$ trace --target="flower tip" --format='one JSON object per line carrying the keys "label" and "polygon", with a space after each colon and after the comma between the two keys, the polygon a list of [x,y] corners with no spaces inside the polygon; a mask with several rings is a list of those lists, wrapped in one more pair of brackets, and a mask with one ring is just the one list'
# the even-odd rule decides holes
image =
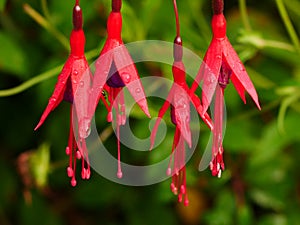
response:
{"label": "flower tip", "polygon": [[71,182],[70,182],[72,187],[75,187],[77,184],[77,182],[74,176],[71,180]]}
{"label": "flower tip", "polygon": [[67,173],[68,177],[73,177],[74,173],[72,168],[70,167],[67,168]]}
{"label": "flower tip", "polygon": [[151,115],[150,115],[146,99],[142,99],[137,102],[140,107],[144,113],[145,113],[148,118],[151,118]]}
{"label": "flower tip", "polygon": [[123,175],[122,171],[118,171],[117,173],[117,177],[120,179],[121,179]]}
{"label": "flower tip", "polygon": [[35,132],[37,129],[40,129],[38,128],[42,125],[38,124],[34,129]]}
{"label": "flower tip", "polygon": [[188,206],[189,204],[189,200],[187,199],[185,199],[184,204],[184,206]]}
{"label": "flower tip", "polygon": [[256,100],[255,103],[258,109],[261,110],[261,108],[260,104],[258,100]]}
{"label": "flower tip", "polygon": [[45,120],[40,120],[39,122],[34,129],[34,131],[35,131],[40,128],[44,121]]}

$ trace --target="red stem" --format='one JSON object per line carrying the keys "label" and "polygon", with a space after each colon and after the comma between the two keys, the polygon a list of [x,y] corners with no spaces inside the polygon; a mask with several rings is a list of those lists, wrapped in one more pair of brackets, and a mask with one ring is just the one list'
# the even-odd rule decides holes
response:
{"label": "red stem", "polygon": [[174,11],[175,15],[176,27],[176,36],[174,42],[173,56],[175,61],[181,61],[182,59],[182,40],[180,36],[180,27],[178,11],[177,4],[176,0],[173,0]]}
{"label": "red stem", "polygon": [[213,14],[216,15],[222,14],[224,9],[224,1],[222,0],[212,0],[212,2]]}
{"label": "red stem", "polygon": [[74,5],[73,12],[73,24],[74,30],[78,30],[82,29],[83,24],[82,15],[82,11],[79,5],[79,0],[76,0],[75,7]]}
{"label": "red stem", "polygon": [[115,12],[120,12],[122,4],[122,0],[112,0],[112,11]]}
{"label": "red stem", "polygon": [[180,37],[180,25],[179,21],[178,10],[176,0],[173,0],[174,12],[175,12],[176,26],[176,33],[177,37]]}

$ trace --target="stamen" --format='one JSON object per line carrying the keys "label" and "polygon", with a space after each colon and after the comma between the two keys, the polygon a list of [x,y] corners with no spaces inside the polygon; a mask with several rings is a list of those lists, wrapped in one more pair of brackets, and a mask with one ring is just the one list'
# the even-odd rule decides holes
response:
{"label": "stamen", "polygon": [[74,176],[74,174],[73,170],[69,165],[67,168],[67,174],[69,178],[70,176],[70,178]]}
{"label": "stamen", "polygon": [[66,147],[66,155],[70,155],[71,152],[69,147]]}
{"label": "stamen", "polygon": [[77,182],[75,178],[75,176],[73,176],[71,180],[71,184],[74,188],[76,186]]}
{"label": "stamen", "polygon": [[[116,106],[117,110],[116,108],[117,118],[117,140],[118,156],[118,169],[117,176],[118,178],[122,178],[122,177],[123,173],[122,175],[121,164],[121,156],[120,141],[120,124],[118,120],[119,114],[118,106],[117,108]],[[117,105],[119,105],[118,103],[117,101]]]}
{"label": "stamen", "polygon": [[189,204],[189,202],[187,194],[185,194],[184,206],[188,206]]}
{"label": "stamen", "polygon": [[80,151],[77,150],[75,154],[76,154],[76,157],[78,160],[82,158],[82,153],[81,155]]}

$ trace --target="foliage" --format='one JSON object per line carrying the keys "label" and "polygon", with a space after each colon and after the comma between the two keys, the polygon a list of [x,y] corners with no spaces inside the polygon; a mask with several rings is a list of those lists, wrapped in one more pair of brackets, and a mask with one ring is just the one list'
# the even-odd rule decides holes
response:
{"label": "foliage", "polygon": [[[71,20],[72,1],[45,0],[37,1],[0,0],[0,90],[1,127],[0,132],[0,172],[2,180],[0,186],[0,224],[6,225],[13,224],[74,224],[132,224],[239,224],[243,225],[254,224],[266,225],[271,224],[297,224],[300,219],[299,165],[300,125],[300,43],[298,37],[300,33],[300,0],[232,1],[225,1],[225,15],[227,19],[228,37],[244,62],[251,78],[258,91],[263,111],[258,111],[249,98],[249,105],[244,105],[231,86],[226,90],[227,124],[224,142],[226,168],[221,179],[212,177],[209,170],[199,172],[197,169],[208,132],[202,131],[197,151],[187,166],[190,206],[186,207],[177,204],[169,190],[169,181],[145,187],[129,187],[115,184],[94,173],[90,181],[82,182],[75,188],[70,187],[65,171],[67,160],[64,150],[68,137],[69,110],[68,103],[64,103],[56,109],[39,132],[32,132],[51,94],[59,72],[68,55],[68,38],[72,27]],[[128,0],[123,2],[123,38],[125,42],[156,39],[172,42],[174,38],[175,26],[173,15],[172,1],[150,0]],[[210,1],[179,0],[178,4],[184,45],[203,57],[211,38],[210,24],[211,14]],[[84,26],[87,42],[86,48],[88,60],[92,61],[97,57],[106,34],[105,25],[110,8],[110,1],[98,0],[81,0],[84,17]],[[155,151],[163,155],[149,154],[139,154],[129,151],[124,152],[124,160],[137,163],[150,163],[169,153],[168,144]],[[141,66],[141,74],[146,75],[154,71],[161,75],[166,68],[153,64]],[[146,122],[136,120],[132,127],[138,135],[150,135],[144,128]],[[103,129],[110,134],[109,127],[104,118],[100,118],[98,122]],[[115,147],[114,138],[111,134],[104,144]],[[150,113],[157,112],[158,107],[150,102]],[[172,143],[172,135],[167,135],[166,143]],[[133,119],[140,118],[140,114],[135,113]]]}

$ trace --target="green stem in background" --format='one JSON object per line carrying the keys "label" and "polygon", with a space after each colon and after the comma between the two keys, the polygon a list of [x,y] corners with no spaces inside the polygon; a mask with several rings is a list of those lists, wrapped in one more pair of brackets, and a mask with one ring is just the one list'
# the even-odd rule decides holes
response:
{"label": "green stem in background", "polygon": [[296,93],[298,94],[293,94],[287,97],[281,102],[281,107],[280,105],[278,116],[277,123],[279,132],[283,134],[285,133],[284,125],[284,121],[288,107],[290,107],[293,103],[297,102],[300,98],[300,93]]}
{"label": "green stem in background", "polygon": [[50,33],[64,46],[66,50],[68,50],[70,49],[69,44],[69,40],[53,26],[40,14],[29,5],[28,4],[24,4],[23,6],[25,13],[26,13],[34,20],[45,29]]}
{"label": "green stem in background", "polygon": [[263,106],[261,111],[257,110],[256,108],[254,109],[248,110],[247,112],[243,113],[231,118],[232,119],[228,119],[227,124],[232,123],[238,121],[247,120],[255,116],[261,115],[262,113],[267,112],[278,107],[281,103],[281,102],[280,98],[279,100],[275,100]]}
{"label": "green stem in background", "polygon": [[242,19],[242,21],[244,25],[245,30],[251,31],[252,30],[251,27],[247,11],[246,2],[246,0],[239,0],[239,7]]}
{"label": "green stem in background", "polygon": [[41,2],[43,13],[44,14],[46,19],[47,19],[49,22],[51,17],[48,9],[48,7],[47,0],[41,0]]}
{"label": "green stem in background", "polygon": [[203,13],[203,9],[204,1],[200,1],[200,9],[195,10],[195,8],[193,4],[195,4],[195,0],[188,0],[187,2],[190,9],[190,11],[191,15],[199,29],[200,30],[203,37],[207,42],[208,45],[210,43],[211,35],[210,37],[211,31],[211,29],[207,22],[207,21]]}
{"label": "green stem in background", "polygon": [[289,35],[293,44],[299,53],[300,53],[300,49],[299,40],[296,32],[294,28],[287,12],[283,2],[282,0],[276,0],[277,7],[283,21]]}
{"label": "green stem in background", "polygon": [[[38,75],[13,88],[8,89],[4,90],[0,90],[0,97],[5,97],[15,95],[20,93],[26,90],[35,85],[53,77],[58,75],[61,70],[63,65],[61,65]],[[87,60],[90,60],[95,57],[99,54],[99,49],[96,49],[89,51],[86,55]]]}

